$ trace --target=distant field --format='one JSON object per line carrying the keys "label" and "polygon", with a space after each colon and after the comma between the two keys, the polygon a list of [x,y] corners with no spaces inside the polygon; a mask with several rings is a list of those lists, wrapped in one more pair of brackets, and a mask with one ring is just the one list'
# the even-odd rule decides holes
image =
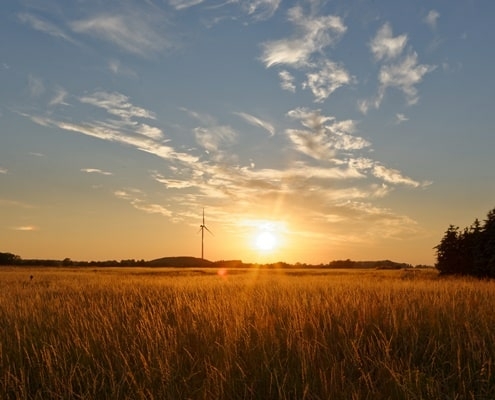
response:
{"label": "distant field", "polygon": [[495,399],[495,283],[468,279],[439,278],[432,270],[277,270],[237,269],[233,270],[162,268],[89,268],[81,269],[0,267],[0,399],[391,399]]}

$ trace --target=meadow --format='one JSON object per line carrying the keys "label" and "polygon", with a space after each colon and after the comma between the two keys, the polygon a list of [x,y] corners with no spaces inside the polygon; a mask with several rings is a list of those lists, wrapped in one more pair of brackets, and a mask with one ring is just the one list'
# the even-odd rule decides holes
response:
{"label": "meadow", "polygon": [[323,270],[242,270],[131,268],[48,268],[2,267],[0,271],[0,399],[388,399],[495,399],[495,282],[470,279],[439,278],[435,271]]}

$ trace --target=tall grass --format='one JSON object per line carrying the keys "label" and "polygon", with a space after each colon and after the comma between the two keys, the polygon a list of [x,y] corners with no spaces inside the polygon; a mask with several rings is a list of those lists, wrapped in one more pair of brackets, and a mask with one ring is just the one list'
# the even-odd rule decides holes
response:
{"label": "tall grass", "polygon": [[224,275],[191,270],[187,276],[175,270],[53,270],[1,269],[0,274],[0,399],[405,399],[495,399],[495,283],[470,280],[440,279],[429,273],[416,274],[399,271],[300,273],[290,275],[282,271],[228,271]]}

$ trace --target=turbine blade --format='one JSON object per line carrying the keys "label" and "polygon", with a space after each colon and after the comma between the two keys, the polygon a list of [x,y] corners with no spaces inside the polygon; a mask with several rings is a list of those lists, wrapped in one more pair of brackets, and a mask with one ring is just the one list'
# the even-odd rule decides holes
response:
{"label": "turbine blade", "polygon": [[204,225],[204,229],[205,229],[213,236],[215,235],[205,226]]}

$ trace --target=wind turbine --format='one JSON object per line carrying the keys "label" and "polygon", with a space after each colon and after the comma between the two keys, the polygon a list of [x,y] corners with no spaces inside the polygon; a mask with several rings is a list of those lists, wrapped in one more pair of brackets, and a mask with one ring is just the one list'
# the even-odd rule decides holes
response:
{"label": "wind turbine", "polygon": [[204,259],[204,230],[206,230],[211,234],[213,235],[213,233],[206,227],[205,222],[204,209],[203,207],[202,224],[200,225],[201,237],[201,259]]}

